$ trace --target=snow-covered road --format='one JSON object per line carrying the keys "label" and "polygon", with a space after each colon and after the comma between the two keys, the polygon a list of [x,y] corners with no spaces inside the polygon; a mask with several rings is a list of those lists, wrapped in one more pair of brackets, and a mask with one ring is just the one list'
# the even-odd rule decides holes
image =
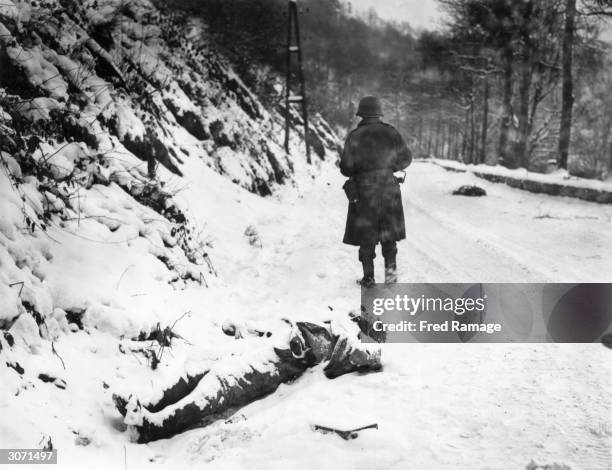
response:
{"label": "snow-covered road", "polygon": [[[407,231],[407,239],[399,244],[400,280],[406,282],[577,282],[609,282],[612,278],[612,207],[572,199],[539,195],[484,181],[469,174],[448,172],[426,162],[416,162],[410,169],[403,191]],[[273,257],[266,257],[267,266],[261,273],[272,285],[301,287],[305,290],[316,285],[318,292],[323,284],[332,284],[334,289],[351,288],[360,271],[355,248],[341,245],[345,219],[346,203],[340,189],[341,177],[329,171],[297,197],[291,191],[281,196],[281,202],[255,223],[267,245],[272,244]],[[486,189],[489,195],[482,198],[453,197],[450,191],[464,184],[477,184]],[[378,273],[382,272],[380,255],[377,260]]]}
{"label": "snow-covered road", "polygon": [[[456,281],[460,279],[487,282],[586,282],[609,281],[612,277],[612,259],[611,208],[567,198],[550,197],[514,189],[504,185],[486,182],[469,174],[450,174],[426,163],[417,163],[412,169],[405,193],[406,218],[412,229],[405,250],[408,256],[416,255],[415,266],[426,268],[423,278],[428,281]],[[453,197],[449,192],[461,184],[476,184],[486,189],[489,195],[483,198]]]}
{"label": "snow-covered road", "polygon": [[[400,468],[525,468],[532,459],[539,464],[563,463],[574,469],[607,469],[612,465],[612,354],[600,345],[525,344],[511,345],[413,345],[384,345],[383,353],[384,371],[378,374],[345,376],[330,382],[318,368],[270,396],[241,410],[246,420],[193,431],[168,443],[150,444],[167,455],[185,455],[191,463],[207,461],[211,468],[361,468],[365,469]],[[612,281],[612,207],[575,200],[537,195],[480,180],[468,174],[452,173],[430,164],[418,162],[412,166],[403,189],[408,239],[399,245],[400,280],[438,282],[537,282]],[[251,307],[246,321],[265,322],[277,314],[292,318],[329,319],[359,305],[359,290],[354,281],[361,275],[355,248],[341,245],[346,205],[339,176],[331,168],[300,193],[288,190],[255,217],[249,209],[243,214],[260,232],[263,248],[246,250],[231,275],[235,286],[233,301]],[[309,426],[317,422],[341,428],[362,425],[378,422],[379,431],[364,431],[358,440],[345,442],[336,436],[313,433]],[[487,189],[487,198],[452,197],[452,189],[472,182]],[[379,255],[376,265],[380,273],[382,260]]]}

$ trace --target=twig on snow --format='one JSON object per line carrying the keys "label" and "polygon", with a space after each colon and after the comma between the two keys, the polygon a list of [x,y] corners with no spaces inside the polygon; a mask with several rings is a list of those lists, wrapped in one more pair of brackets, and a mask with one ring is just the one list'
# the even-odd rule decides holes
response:
{"label": "twig on snow", "polygon": [[119,288],[119,286],[123,278],[126,273],[130,268],[135,266],[136,265],[132,264],[128,266],[127,266],[123,272],[122,273],[118,281],[116,286],[116,290],[120,289]]}
{"label": "twig on snow", "polygon": [[57,352],[54,345],[54,343],[52,340],[51,345],[52,351],[60,360],[62,364],[64,371],[66,368],[64,361],[60,355]]}
{"label": "twig on snow", "polygon": [[9,287],[13,287],[14,286],[19,285],[21,286],[19,292],[18,297],[20,297],[23,289],[24,287],[24,281],[19,281],[21,282],[17,282],[9,284]]}

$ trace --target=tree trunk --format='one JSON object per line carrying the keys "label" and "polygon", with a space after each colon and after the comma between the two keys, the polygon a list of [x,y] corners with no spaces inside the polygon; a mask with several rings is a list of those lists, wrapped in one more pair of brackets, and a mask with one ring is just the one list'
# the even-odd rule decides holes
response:
{"label": "tree trunk", "polygon": [[432,134],[432,127],[431,118],[428,122],[427,133],[428,137],[427,138],[427,157],[430,157],[431,155]]}
{"label": "tree trunk", "polygon": [[435,138],[434,155],[435,159],[440,157],[439,153],[440,149],[441,129],[441,119],[438,115],[436,126]]}
{"label": "tree trunk", "polygon": [[455,160],[459,160],[461,155],[460,150],[460,146],[461,136],[459,123],[455,123],[455,147],[454,151],[455,153]]}
{"label": "tree trunk", "polygon": [[576,0],[566,0],[565,25],[562,48],[563,52],[562,73],[563,80],[562,89],[562,104],[558,156],[558,163],[561,168],[567,168],[571,132],[572,112],[574,99],[573,96],[573,81],[572,64],[573,46],[575,30]]}
{"label": "tree trunk", "polygon": [[469,109],[466,109],[465,116],[465,120],[463,128],[464,129],[462,139],[462,159],[463,163],[468,162],[469,133],[468,135],[469,125]]}
{"label": "tree trunk", "polygon": [[481,138],[481,146],[480,150],[479,163],[484,163],[486,159],[487,137],[488,130],[489,96],[489,82],[488,75],[484,75],[483,105],[482,123]]}
{"label": "tree trunk", "polygon": [[530,94],[532,79],[532,71],[531,52],[528,50],[524,50],[522,55],[521,62],[521,71],[519,93],[519,137],[517,149],[517,155],[521,167],[525,168],[529,168],[529,131],[530,127],[529,122]]}
{"label": "tree trunk", "polygon": [[442,156],[443,158],[448,160],[449,158],[449,145],[448,143],[449,125],[448,121],[444,121],[442,129],[443,129],[442,146]]}
{"label": "tree trunk", "polygon": [[450,121],[448,130],[449,134],[448,141],[449,141],[448,154],[448,159],[454,160],[454,131],[455,127],[453,122],[451,122]]}
{"label": "tree trunk", "polygon": [[451,120],[451,122],[449,122],[448,133],[449,137],[448,138],[449,143],[448,152],[448,159],[454,159],[453,151],[454,141],[454,124]]}
{"label": "tree trunk", "polygon": [[530,135],[533,130],[537,108],[539,104],[542,100],[542,93],[543,67],[541,63],[537,57],[536,57],[534,61],[535,65],[533,82],[534,86],[533,96],[529,118],[529,131]]}
{"label": "tree trunk", "polygon": [[474,104],[474,95],[473,92],[470,96],[469,117],[470,121],[469,122],[470,141],[469,142],[469,163],[473,164],[477,162],[475,162],[475,133],[476,135],[475,127]]}
{"label": "tree trunk", "polygon": [[608,160],[608,173],[612,174],[612,144],[609,142],[612,124],[612,114],[608,114],[608,116],[604,125],[604,129],[603,129],[600,150],[598,153],[598,160],[603,162]]}
{"label": "tree trunk", "polygon": [[513,51],[512,47],[507,47],[504,52],[503,88],[502,116],[498,152],[499,156],[502,160],[502,163],[507,164],[509,133],[511,122],[512,78],[513,80]]}
{"label": "tree trunk", "polygon": [[419,157],[422,156],[424,147],[422,140],[423,138],[423,120],[422,116],[419,117],[418,132],[418,139]]}
{"label": "tree trunk", "polygon": [[452,128],[451,153],[451,158],[454,160],[458,159],[457,158],[457,154],[456,150],[457,144],[456,146],[457,140],[457,124],[453,121],[451,130]]}

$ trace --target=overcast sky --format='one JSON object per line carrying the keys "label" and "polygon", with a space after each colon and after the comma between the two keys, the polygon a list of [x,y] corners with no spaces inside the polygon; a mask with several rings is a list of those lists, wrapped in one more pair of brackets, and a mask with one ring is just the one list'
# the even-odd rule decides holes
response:
{"label": "overcast sky", "polygon": [[409,22],[413,27],[434,29],[440,16],[436,0],[350,0],[355,10],[367,11],[372,6],[381,18]]}

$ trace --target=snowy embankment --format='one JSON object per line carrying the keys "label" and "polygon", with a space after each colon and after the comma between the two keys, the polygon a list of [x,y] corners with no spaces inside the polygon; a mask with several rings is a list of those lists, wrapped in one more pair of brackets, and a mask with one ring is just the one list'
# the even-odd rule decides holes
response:
{"label": "snowy embankment", "polygon": [[[83,465],[114,435],[126,443],[125,427],[111,412],[110,392],[140,389],[143,382],[166,386],[187,370],[183,359],[196,357],[200,368],[230,353],[250,352],[251,341],[236,342],[221,333],[221,324],[225,318],[238,323],[248,317],[250,303],[244,303],[245,315],[235,314],[233,271],[248,272],[245,263],[234,263],[248,252],[248,266],[253,266],[250,241],[257,245],[258,235],[250,228],[251,238],[243,236],[253,216],[277,207],[253,193],[269,195],[281,185],[309,179],[336,157],[337,139],[324,121],[315,116],[310,137],[314,152],[314,165],[306,165],[299,116],[292,112],[291,157],[282,150],[284,120],[278,108],[265,108],[206,39],[202,22],[166,16],[147,1],[7,2],[0,5],[0,276],[0,393],[3,416],[0,438],[3,447],[35,447],[49,444],[67,449],[61,464]],[[154,339],[169,329],[174,333],[183,322],[195,328],[172,339],[171,348]],[[194,354],[191,344],[205,344],[202,355]],[[236,281],[247,287],[249,275]]]}
{"label": "snowy embankment", "polygon": [[[146,0],[125,3],[117,0],[76,2],[54,1],[35,4],[6,1],[0,10],[0,67],[4,68],[0,83],[0,149],[2,222],[0,226],[0,254],[2,261],[0,327],[8,329],[25,322],[24,329],[46,328],[55,332],[86,323],[119,335],[152,316],[147,308],[140,308],[138,292],[120,300],[122,288],[145,273],[156,273],[155,280],[180,290],[190,283],[205,287],[216,274],[207,251],[213,239],[230,230],[221,195],[215,195],[204,179],[182,179],[190,165],[198,164],[253,192],[268,195],[281,184],[310,177],[326,159],[336,159],[337,139],[323,120],[315,117],[310,137],[316,155],[314,166],[306,165],[303,155],[294,159],[282,150],[284,120],[279,109],[266,109],[206,39],[204,23],[165,15]],[[189,183],[204,189],[198,200],[214,199],[221,209],[205,214],[191,214],[199,209],[193,200],[181,206],[176,202]],[[304,142],[299,135],[299,116],[293,113],[291,150],[295,155]],[[136,312],[126,317],[115,315],[118,303]],[[131,260],[127,266],[107,265],[105,260]],[[214,233],[210,231],[216,211],[221,229]],[[86,274],[90,265],[99,275]],[[145,275],[139,283],[146,291]]]}
{"label": "snowy embankment", "polygon": [[465,172],[467,171],[483,179],[494,182],[504,183],[512,187],[532,192],[558,196],[566,196],[601,203],[612,203],[612,182],[569,176],[567,172],[561,170],[547,174],[530,172],[525,169],[509,169],[499,165],[495,166],[482,164],[470,165],[453,160],[437,159],[430,159],[436,164],[450,171]]}

